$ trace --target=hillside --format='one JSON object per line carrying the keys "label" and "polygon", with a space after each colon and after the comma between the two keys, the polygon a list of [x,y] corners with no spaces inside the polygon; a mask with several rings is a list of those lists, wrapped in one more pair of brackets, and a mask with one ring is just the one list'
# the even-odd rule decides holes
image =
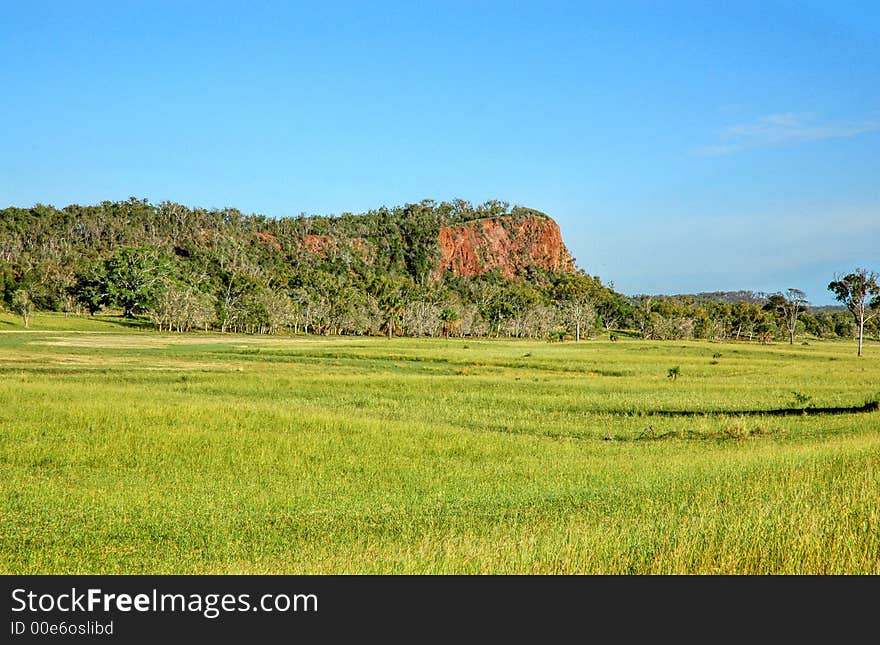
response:
{"label": "hillside", "polygon": [[[555,221],[540,211],[495,201],[482,204],[426,201],[356,214],[270,218],[229,209],[211,210],[134,199],[88,206],[14,208],[0,209],[0,309],[16,314],[24,325],[42,311],[78,315],[120,315],[130,323],[164,331],[279,332],[358,335],[487,336],[576,339],[616,330],[655,340],[728,339],[764,342],[788,337],[785,318],[759,294],[745,291],[628,298],[603,285],[600,279],[576,268]],[[813,308],[800,314],[795,334],[820,338],[853,337],[852,315],[839,308]],[[880,333],[875,317],[865,329],[870,336]]]}
{"label": "hillside", "polygon": [[[505,278],[512,279],[525,275],[531,268],[558,273],[570,273],[575,271],[574,262],[563,242],[558,224],[550,217],[537,211],[518,209],[509,213],[440,226],[437,236],[436,262],[429,272],[429,279],[434,282],[442,280],[446,271],[455,276],[472,277],[496,270]],[[345,230],[336,232],[332,221],[329,227],[330,234],[304,234],[297,242],[300,248],[323,259],[346,252],[353,252],[370,265],[381,261],[376,251],[381,243],[374,234],[367,237],[348,235]],[[279,246],[276,237],[266,233],[256,233],[263,240]],[[414,248],[404,248],[404,254],[413,253]],[[411,277],[418,279],[424,278],[423,274],[417,273]]]}
{"label": "hillside", "polygon": [[540,211],[493,200],[477,206],[465,201],[419,203],[352,214],[271,218],[230,209],[200,209],[169,202],[157,204],[132,198],[127,201],[58,208],[43,205],[0,210],[0,301],[5,308],[94,314],[106,308],[119,310],[127,317],[150,317],[159,328],[273,331],[283,328],[330,333],[408,333],[418,335],[443,333],[511,333],[515,335],[543,335],[562,324],[560,303],[586,291],[598,295],[609,293],[597,279],[576,270],[556,222]]}
{"label": "hillside", "polygon": [[419,282],[442,279],[445,270],[455,275],[474,276],[497,268],[507,279],[516,277],[533,268],[557,272],[573,272],[574,264],[562,240],[558,225],[547,215],[536,210],[494,202],[476,206],[462,201],[435,203],[430,200],[395,208],[383,208],[358,215],[285,217],[274,219],[261,215],[245,215],[235,209],[192,209],[168,201],[157,205],[132,198],[125,202],[106,202],[93,206],[70,205],[62,209],[41,205],[26,209],[12,207],[0,210],[0,262],[20,277],[34,269],[74,265],[119,246],[150,246],[171,255],[186,257],[189,250],[214,248],[221,244],[238,243],[254,255],[280,255],[291,264],[314,263],[351,255],[369,264],[399,270]]}

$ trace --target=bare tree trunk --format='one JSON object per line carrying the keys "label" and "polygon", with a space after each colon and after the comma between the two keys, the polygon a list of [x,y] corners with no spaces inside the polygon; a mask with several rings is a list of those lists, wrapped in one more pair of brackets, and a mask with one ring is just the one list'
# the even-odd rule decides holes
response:
{"label": "bare tree trunk", "polygon": [[864,317],[861,317],[859,323],[858,346],[858,356],[860,357],[862,356],[863,338],[864,321]]}
{"label": "bare tree trunk", "polygon": [[576,342],[580,342],[580,321],[576,321]]}

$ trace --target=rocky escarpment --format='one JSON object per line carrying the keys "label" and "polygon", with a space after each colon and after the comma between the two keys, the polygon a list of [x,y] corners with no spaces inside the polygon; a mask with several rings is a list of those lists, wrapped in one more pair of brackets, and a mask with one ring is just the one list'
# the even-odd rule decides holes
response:
{"label": "rocky escarpment", "polygon": [[[530,266],[561,273],[574,271],[574,262],[563,242],[559,226],[550,217],[533,212],[527,215],[521,214],[482,218],[459,224],[440,227],[435,239],[436,244],[435,261],[431,260],[426,268],[432,280],[440,280],[447,271],[456,276],[472,277],[496,270],[508,279],[523,274]],[[345,248],[349,248],[369,264],[381,259],[376,256],[382,253],[382,241],[377,238],[371,242],[362,237],[347,238],[324,234],[306,234],[299,239],[298,247],[314,256],[323,259],[337,255]]]}
{"label": "rocky escarpment", "polygon": [[[146,199],[88,205],[13,207],[0,210],[0,307],[12,309],[14,299],[38,310],[94,312],[111,305],[134,315],[134,307],[147,312],[145,303],[173,294],[196,298],[206,312],[213,307],[223,316],[239,315],[245,304],[229,304],[247,294],[250,319],[265,320],[268,305],[258,299],[270,293],[296,292],[298,296],[349,304],[363,295],[363,316],[377,295],[398,292],[409,296],[430,283],[442,282],[465,302],[471,297],[466,280],[483,274],[520,278],[541,289],[556,281],[543,273],[565,273],[575,268],[555,222],[539,210],[495,200],[475,205],[463,200],[436,202],[432,200],[333,216],[309,215],[273,218],[258,214],[246,215],[236,209],[191,208],[171,202],[152,204]],[[137,302],[116,294],[133,293],[137,284]],[[359,322],[350,329],[365,330]]]}
{"label": "rocky escarpment", "polygon": [[559,226],[550,217],[528,216],[515,217],[511,216],[477,220],[453,227],[443,227],[439,233],[440,259],[434,275],[449,271],[456,275],[472,277],[498,268],[506,278],[512,278],[531,266],[557,272],[569,272],[574,270],[574,262],[563,242]]}

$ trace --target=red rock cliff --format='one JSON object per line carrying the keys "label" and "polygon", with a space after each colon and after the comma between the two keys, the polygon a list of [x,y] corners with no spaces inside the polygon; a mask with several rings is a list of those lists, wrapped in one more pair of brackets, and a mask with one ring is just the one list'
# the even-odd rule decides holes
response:
{"label": "red rock cliff", "polygon": [[560,230],[556,222],[549,218],[531,217],[503,217],[479,220],[453,227],[442,227],[439,236],[441,256],[435,276],[439,277],[443,272],[448,270],[457,275],[474,276],[499,268],[505,277],[512,278],[530,265],[558,272],[574,271],[574,263],[562,240]]}

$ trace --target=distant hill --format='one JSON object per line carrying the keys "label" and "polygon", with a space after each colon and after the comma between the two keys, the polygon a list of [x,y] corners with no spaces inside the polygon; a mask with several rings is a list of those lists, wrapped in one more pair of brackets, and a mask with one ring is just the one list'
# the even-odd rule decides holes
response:
{"label": "distant hill", "polygon": [[728,304],[736,304],[743,301],[752,304],[764,304],[767,300],[767,294],[756,292],[749,290],[741,290],[737,291],[728,291],[702,292],[694,294],[638,294],[632,298],[638,300],[651,297],[654,298],[666,298],[691,299],[697,302],[716,302]]}
{"label": "distant hill", "polygon": [[[640,294],[632,297],[636,301],[648,298],[668,298],[693,301],[699,303],[713,302],[727,304],[737,304],[741,302],[759,305],[766,304],[769,294],[750,290],[703,292],[693,294]],[[823,305],[819,306],[809,305],[809,309],[814,312],[836,312],[847,311],[846,307],[839,305]]]}
{"label": "distant hill", "polygon": [[848,310],[845,306],[841,305],[830,305],[814,306],[811,305],[809,309],[815,313],[824,312],[834,313],[837,312],[848,312]]}

